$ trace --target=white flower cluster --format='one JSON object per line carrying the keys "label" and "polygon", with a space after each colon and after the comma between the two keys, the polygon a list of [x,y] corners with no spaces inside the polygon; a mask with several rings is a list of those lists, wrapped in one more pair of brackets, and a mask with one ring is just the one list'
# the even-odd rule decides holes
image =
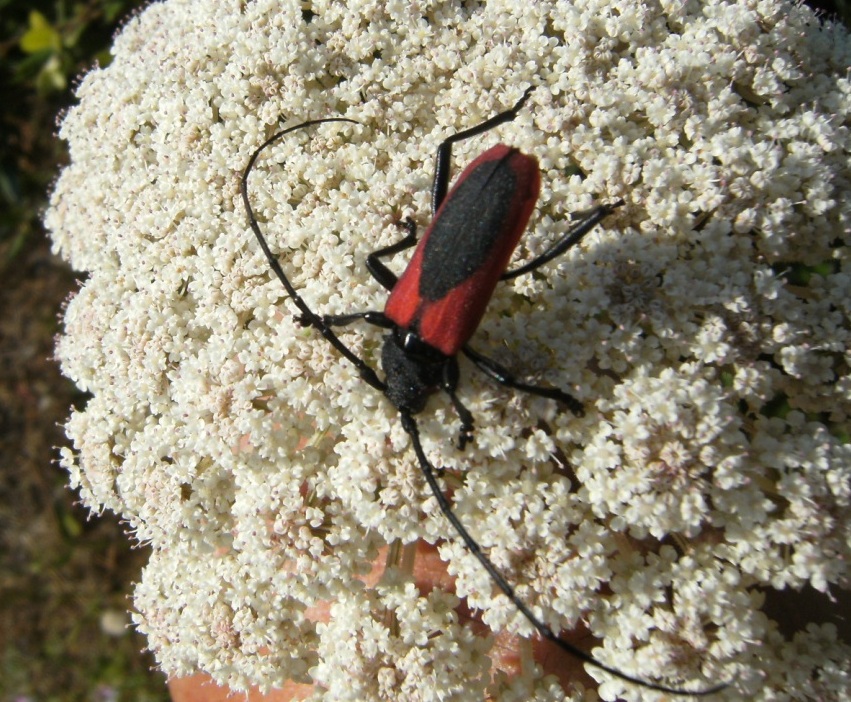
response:
{"label": "white flower cluster", "polygon": [[[786,1],[492,0],[168,0],[150,5],[116,37],[113,63],[86,76],[60,130],[72,154],[45,217],[57,251],[87,278],[68,306],[57,352],[65,373],[92,397],[66,424],[73,445],[61,458],[87,505],[120,513],[154,553],[136,590],[136,620],[168,675],[204,670],[235,689],[275,687],[288,678],[316,684],[316,699],[584,699],[532,666],[520,679],[489,678],[490,638],[457,622],[455,596],[439,589],[420,594],[405,571],[373,588],[362,585],[380,546],[444,538],[440,552],[461,596],[495,630],[535,633],[457,540],[429,494],[393,409],[316,332],[303,329],[252,236],[237,188],[250,153],[281,124],[345,115],[362,125],[330,124],[295,133],[264,153],[251,179],[251,202],[284,268],[317,314],[381,309],[385,293],[363,268],[365,254],[400,237],[394,221],[409,214],[426,226],[433,157],[439,141],[512,105],[528,86],[537,86],[515,122],[455,147],[455,171],[498,140],[518,147],[541,161],[543,192],[517,257],[528,260],[571,227],[570,213],[622,198],[626,203],[572,251],[535,273],[499,287],[473,345],[532,378],[573,391],[587,406],[584,418],[490,383],[463,361],[462,398],[477,418],[476,442],[463,453],[454,448],[459,423],[448,399],[437,394],[419,419],[425,451],[446,473],[456,512],[524,600],[556,631],[584,624],[599,642],[594,655],[626,672],[684,686],[736,680],[720,697],[731,700],[841,699],[851,685],[851,648],[820,620],[790,640],[762,610],[764,591],[810,587],[825,593],[851,587],[851,265],[848,250],[851,225],[851,43],[843,28],[818,21],[809,9]],[[654,699],[660,696],[590,669],[603,699]],[[381,333],[358,325],[340,332],[353,349],[374,364]],[[323,602],[333,602],[327,624],[309,614]]]}

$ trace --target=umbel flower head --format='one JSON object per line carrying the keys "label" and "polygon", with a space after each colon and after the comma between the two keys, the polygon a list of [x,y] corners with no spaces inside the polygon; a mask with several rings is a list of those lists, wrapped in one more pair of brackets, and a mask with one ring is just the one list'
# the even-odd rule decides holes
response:
{"label": "umbel flower head", "polygon": [[[529,606],[557,632],[587,626],[594,656],[628,673],[679,685],[734,679],[724,699],[838,699],[850,688],[851,649],[832,625],[818,620],[790,639],[762,609],[766,593],[809,587],[829,596],[851,585],[850,266],[851,44],[845,31],[789,1],[459,1],[171,0],[149,6],[116,37],[113,63],[87,74],[61,127],[72,158],[58,180],[46,218],[57,252],[86,277],[67,307],[57,353],[65,373],[91,395],[86,407],[71,414],[62,462],[89,508],[119,513],[154,551],[135,593],[136,621],[169,676],[202,670],[235,689],[277,687],[288,678],[315,685],[315,700],[586,699],[581,685],[548,677],[529,659],[517,678],[491,672],[494,637],[458,621],[459,597],[493,632],[535,633],[458,541],[428,493],[393,407],[314,331],[297,325],[293,308],[253,239],[238,190],[250,154],[279,127],[325,116],[358,120],[294,133],[264,153],[252,175],[250,199],[273,250],[308,304],[320,315],[382,308],[386,294],[364,269],[365,254],[400,238],[395,222],[408,215],[427,225],[433,157],[440,140],[513,105],[526,88],[536,86],[518,119],[454,149],[459,168],[498,140],[538,157],[543,191],[516,260],[530,260],[571,227],[571,213],[620,198],[626,202],[576,248],[536,272],[499,286],[473,344],[533,381],[567,389],[586,405],[584,418],[490,383],[462,361],[461,397],[477,418],[474,446],[456,449],[458,420],[448,399],[436,394],[418,419],[425,451],[444,476],[456,513]],[[402,558],[375,586],[363,584],[381,548],[419,541],[437,543],[455,586],[420,592]],[[589,668],[603,699],[653,699],[655,694]],[[355,324],[340,335],[374,365],[382,334]]]}

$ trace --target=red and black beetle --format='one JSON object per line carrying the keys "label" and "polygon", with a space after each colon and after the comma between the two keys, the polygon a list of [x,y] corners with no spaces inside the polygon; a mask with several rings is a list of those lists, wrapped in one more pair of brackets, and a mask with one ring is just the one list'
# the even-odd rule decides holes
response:
{"label": "red and black beetle", "polygon": [[[498,586],[544,638],[574,656],[624,680],[658,691],[687,695],[709,695],[726,685],[695,691],[672,688],[633,677],[609,666],[559,637],[524,604],[455,515],[437,480],[438,473],[425,455],[414,416],[423,409],[429,396],[440,388],[448,394],[462,422],[459,445],[462,449],[472,438],[473,417],[455,394],[459,378],[457,355],[460,351],[487,375],[504,385],[553,400],[580,414],[582,403],[559,389],[526,384],[516,379],[506,368],[474,350],[467,343],[478,326],[497,283],[535,270],[573,246],[623,202],[598,206],[546,252],[516,269],[506,271],[510,258],[525,229],[539,195],[540,179],[537,159],[505,145],[494,146],[468,165],[447,195],[452,145],[514,120],[534,88],[529,88],[514,106],[476,126],[448,137],[438,147],[432,193],[433,219],[402,276],[398,277],[380,260],[418,244],[415,223],[406,219],[407,237],[367,256],[367,269],[390,293],[383,312],[373,311],[321,316],[313,312],[290,282],[262,235],[248,196],[248,178],[259,155],[272,143],[299,129],[330,122],[358,122],[344,118],[313,119],[274,134],[254,151],[243,173],[240,189],[251,227],[274,272],[300,312],[299,322],[316,330],[357,368],[363,380],[385,395],[398,410],[403,427],[409,435],[422,472],[443,514]],[[342,342],[332,328],[359,320],[390,330],[381,349],[384,380]]]}

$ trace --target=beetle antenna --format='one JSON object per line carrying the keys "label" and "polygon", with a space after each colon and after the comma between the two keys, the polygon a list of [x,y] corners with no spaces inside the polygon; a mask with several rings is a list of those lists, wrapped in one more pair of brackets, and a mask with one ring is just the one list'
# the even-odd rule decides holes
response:
{"label": "beetle antenna", "polygon": [[421,444],[417,422],[409,412],[400,412],[402,426],[411,438],[420,469],[443,514],[464,542],[470,553],[477,559],[499,588],[534,627],[540,635],[571,655],[621,679],[646,688],[675,695],[704,696],[714,694],[728,687],[729,683],[723,683],[706,689],[694,691],[669,687],[631,676],[603,663],[590,654],[559,637],[549,626],[540,620],[516,594],[514,589],[492,563],[455,514],[448,500],[439,485],[434,468],[427,458]]}
{"label": "beetle antenna", "polygon": [[304,325],[315,327],[325,339],[357,368],[362,379],[377,390],[385,392],[385,385],[371,368],[345,345],[320,316],[315,314],[306,303],[285,274],[279,262],[270,249],[257,220],[248,195],[248,179],[260,154],[271,145],[290,133],[319,124],[336,122],[361,123],[347,118],[325,118],[307,121],[275,133],[260,145],[252,154],[241,177],[241,194],[251,227],[270,266],[301,313],[301,319]]}

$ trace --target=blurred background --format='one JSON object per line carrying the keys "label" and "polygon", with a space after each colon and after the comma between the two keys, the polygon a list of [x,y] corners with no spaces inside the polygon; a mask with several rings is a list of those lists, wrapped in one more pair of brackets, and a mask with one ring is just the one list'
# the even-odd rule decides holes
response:
{"label": "blurred background", "polygon": [[169,700],[163,675],[154,669],[154,658],[142,652],[146,641],[129,626],[129,594],[147,559],[147,550],[132,543],[116,515],[91,516],[66,487],[67,477],[56,465],[57,447],[65,442],[62,426],[72,405],[83,405],[87,398],[60,374],[51,356],[62,303],[79,284],[74,273],[52,255],[40,221],[54,177],[67,158],[65,145],[55,138],[57,116],[73,102],[73,88],[79,76],[96,63],[107,65],[112,36],[143,3],[136,0],[18,1],[0,0],[0,227],[0,702],[55,701]]}
{"label": "blurred background", "polygon": [[[74,102],[73,86],[80,75],[95,64],[107,65],[112,35],[146,3],[135,0],[64,0],[25,2],[0,0],[0,215],[0,702],[168,700],[164,676],[154,669],[153,657],[143,652],[145,641],[129,626],[130,591],[148,557],[146,548],[133,544],[115,514],[90,515],[66,487],[66,474],[56,466],[57,448],[66,442],[62,427],[71,406],[83,406],[87,397],[61,376],[51,356],[62,303],[78,285],[78,277],[52,255],[40,221],[54,177],[67,159],[65,145],[55,138],[57,115]],[[807,3],[851,27],[851,0],[824,1]]]}

